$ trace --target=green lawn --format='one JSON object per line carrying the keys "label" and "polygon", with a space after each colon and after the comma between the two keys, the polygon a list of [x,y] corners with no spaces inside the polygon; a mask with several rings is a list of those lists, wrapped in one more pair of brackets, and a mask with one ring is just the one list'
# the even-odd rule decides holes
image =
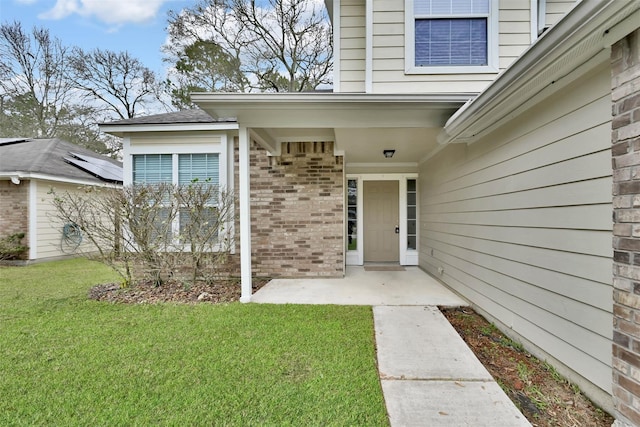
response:
{"label": "green lawn", "polygon": [[117,305],[87,300],[86,293],[91,284],[115,281],[116,277],[103,266],[82,259],[22,267],[0,267],[0,425],[248,425],[252,426],[283,425],[388,425],[375,362],[374,338],[371,309],[367,307],[255,305],[238,303],[223,305]]}

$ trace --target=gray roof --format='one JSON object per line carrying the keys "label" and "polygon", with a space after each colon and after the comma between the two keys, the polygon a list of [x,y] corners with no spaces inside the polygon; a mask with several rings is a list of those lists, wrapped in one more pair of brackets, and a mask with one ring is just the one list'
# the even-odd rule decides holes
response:
{"label": "gray roof", "polygon": [[[122,163],[66,141],[58,139],[0,138],[0,174],[5,176],[17,173],[35,173],[48,175],[60,178],[77,179],[99,183],[106,182],[122,182],[122,179],[103,179],[87,170],[96,168],[91,167],[91,163],[101,163],[106,161],[117,168],[122,169]],[[75,161],[76,165],[69,163],[64,157],[79,159],[78,155],[90,161],[86,169],[81,168],[83,161]]]}
{"label": "gray roof", "polygon": [[151,124],[177,124],[200,123],[236,122],[236,119],[214,119],[203,110],[199,109],[193,109],[191,110],[187,110],[139,117],[128,119],[102,123],[102,125],[128,125]]}

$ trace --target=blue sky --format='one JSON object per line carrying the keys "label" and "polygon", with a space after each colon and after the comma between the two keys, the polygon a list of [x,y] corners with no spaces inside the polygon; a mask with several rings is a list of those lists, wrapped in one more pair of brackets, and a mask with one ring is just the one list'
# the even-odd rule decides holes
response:
{"label": "blue sky", "polygon": [[177,10],[194,5],[197,0],[0,0],[0,23],[20,21],[25,29],[30,30],[34,26],[48,28],[53,36],[60,38],[65,46],[78,46],[84,49],[102,48],[118,52],[127,51],[140,60],[149,68],[164,75],[164,67],[160,49],[166,38],[167,10]]}

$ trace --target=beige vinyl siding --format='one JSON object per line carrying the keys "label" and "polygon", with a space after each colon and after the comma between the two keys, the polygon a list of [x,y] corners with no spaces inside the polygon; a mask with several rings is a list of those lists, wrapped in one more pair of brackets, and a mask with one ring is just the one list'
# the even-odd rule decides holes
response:
{"label": "beige vinyl siding", "polygon": [[441,279],[507,328],[561,362],[606,393],[611,393],[612,255],[610,120],[610,75],[607,67],[603,67],[472,145],[452,144],[420,167],[421,215],[420,266]]}
{"label": "beige vinyl siding", "polygon": [[37,258],[39,259],[72,255],[76,254],[84,250],[86,251],[91,249],[91,245],[85,239],[79,251],[71,251],[71,248],[62,244],[62,232],[64,223],[56,218],[56,210],[53,203],[55,196],[51,191],[53,189],[57,194],[62,195],[68,192],[82,192],[82,185],[36,180],[36,198],[37,202],[36,211],[37,235]]}
{"label": "beige vinyl siding", "polygon": [[341,92],[356,92],[360,93],[365,91],[365,52],[366,48],[365,19],[365,2],[361,0],[342,0],[340,6],[340,65],[340,88]]}
{"label": "beige vinyl siding", "polygon": [[[386,0],[373,3],[373,54],[372,61],[374,93],[437,93],[478,92],[483,89],[495,78],[495,74],[405,74],[405,21],[405,0]],[[530,1],[512,0],[499,2],[499,66],[502,70],[509,65],[530,45]],[[345,76],[341,76],[344,85]]]}
{"label": "beige vinyl siding", "polygon": [[548,27],[552,26],[565,16],[575,5],[578,2],[575,0],[546,0],[545,11],[545,26]]}

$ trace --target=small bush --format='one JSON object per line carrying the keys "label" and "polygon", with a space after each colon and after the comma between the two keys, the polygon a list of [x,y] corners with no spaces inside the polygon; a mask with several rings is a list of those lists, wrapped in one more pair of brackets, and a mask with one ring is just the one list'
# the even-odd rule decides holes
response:
{"label": "small bush", "polygon": [[25,233],[16,233],[0,239],[0,260],[15,260],[24,258],[29,248],[28,246],[22,244],[22,240],[25,236]]}

